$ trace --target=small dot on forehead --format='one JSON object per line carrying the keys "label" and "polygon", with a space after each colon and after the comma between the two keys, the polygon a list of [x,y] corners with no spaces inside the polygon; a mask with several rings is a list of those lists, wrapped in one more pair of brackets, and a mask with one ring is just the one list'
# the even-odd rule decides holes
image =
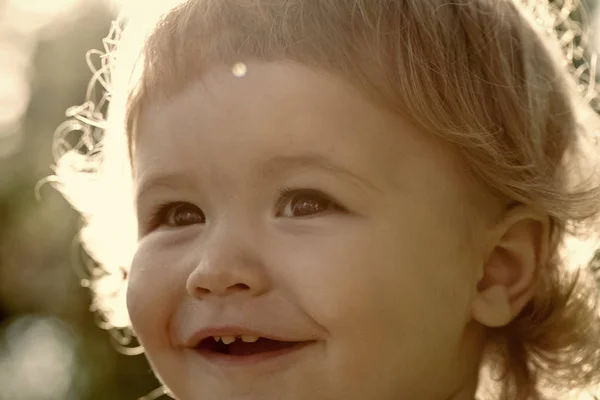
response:
{"label": "small dot on forehead", "polygon": [[233,65],[232,70],[233,75],[237,77],[244,77],[247,73],[247,68],[246,64],[242,63],[237,63]]}

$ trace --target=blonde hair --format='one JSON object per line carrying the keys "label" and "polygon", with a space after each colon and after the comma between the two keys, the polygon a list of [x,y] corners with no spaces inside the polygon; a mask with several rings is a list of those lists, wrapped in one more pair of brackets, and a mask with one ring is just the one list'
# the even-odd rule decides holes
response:
{"label": "blonde hair", "polygon": [[[593,107],[599,106],[595,82],[595,57],[589,65],[582,56],[582,30],[568,17],[577,7],[571,2],[546,4],[522,0],[316,0],[195,0],[167,7],[136,27],[134,20],[118,42],[110,34],[96,79],[105,89],[98,98],[91,85],[86,104],[70,112],[74,119],[60,127],[57,135],[55,184],[83,215],[82,245],[97,263],[90,283],[96,294],[94,305],[110,326],[128,328],[127,316],[119,317],[116,310],[124,307],[123,293],[136,236],[131,177],[131,154],[135,146],[135,119],[148,101],[177,93],[216,63],[230,65],[246,60],[291,60],[343,76],[374,101],[410,119],[424,131],[452,146],[475,180],[505,199],[543,210],[552,220],[552,257],[543,270],[538,290],[524,311],[507,327],[490,331],[490,344],[486,364],[500,384],[495,399],[546,399],[545,387],[564,392],[597,384],[600,379],[600,320],[597,303],[598,291],[592,269],[577,263],[563,250],[569,239],[595,239],[595,225],[600,209],[600,188],[595,170],[598,166]],[[83,133],[75,146],[64,139],[76,129]],[[109,121],[102,119],[109,99]],[[117,220],[113,214],[116,209],[126,210]],[[100,195],[107,188],[112,188],[109,198]],[[118,33],[119,25],[114,25],[112,33]]]}

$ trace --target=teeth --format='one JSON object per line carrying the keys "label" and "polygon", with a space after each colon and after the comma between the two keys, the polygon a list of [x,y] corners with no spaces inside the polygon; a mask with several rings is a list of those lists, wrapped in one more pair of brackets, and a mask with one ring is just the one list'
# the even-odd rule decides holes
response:
{"label": "teeth", "polygon": [[252,343],[256,342],[259,338],[258,336],[250,335],[242,335],[240,336],[213,336],[214,340],[217,342],[221,341],[222,342],[227,345],[233,343],[236,339],[241,338],[242,341],[248,343]]}
{"label": "teeth", "polygon": [[247,343],[251,343],[256,342],[259,338],[258,336],[250,335],[242,335],[241,338],[242,341]]}
{"label": "teeth", "polygon": [[236,339],[236,337],[234,336],[223,336],[222,335],[221,340],[224,344],[228,345],[235,341]]}

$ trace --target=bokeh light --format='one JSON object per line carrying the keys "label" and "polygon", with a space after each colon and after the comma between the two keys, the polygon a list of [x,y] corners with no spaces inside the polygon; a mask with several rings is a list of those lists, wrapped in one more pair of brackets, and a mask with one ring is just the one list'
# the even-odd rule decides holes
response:
{"label": "bokeh light", "polygon": [[31,61],[39,39],[42,35],[46,38],[52,35],[52,29],[60,26],[62,19],[75,17],[82,0],[8,0],[0,9],[0,159],[9,157],[18,152],[22,143],[20,122],[26,111],[30,101]]}
{"label": "bokeh light", "polygon": [[33,316],[24,316],[13,321],[4,332],[3,343],[5,348],[0,359],[0,387],[4,398],[14,400],[49,400],[68,399],[73,390],[75,359],[75,341],[68,327],[58,319]]}

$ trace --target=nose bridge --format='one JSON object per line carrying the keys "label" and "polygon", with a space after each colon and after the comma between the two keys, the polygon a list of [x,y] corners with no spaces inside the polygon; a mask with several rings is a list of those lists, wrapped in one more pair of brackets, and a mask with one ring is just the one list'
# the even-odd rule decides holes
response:
{"label": "nose bridge", "polygon": [[187,290],[190,295],[198,298],[211,295],[223,296],[238,292],[245,292],[255,295],[259,294],[267,290],[268,282],[265,269],[261,262],[257,240],[258,238],[248,221],[230,215],[230,218],[225,218],[204,232],[205,238],[194,261],[195,265],[187,280]]}

